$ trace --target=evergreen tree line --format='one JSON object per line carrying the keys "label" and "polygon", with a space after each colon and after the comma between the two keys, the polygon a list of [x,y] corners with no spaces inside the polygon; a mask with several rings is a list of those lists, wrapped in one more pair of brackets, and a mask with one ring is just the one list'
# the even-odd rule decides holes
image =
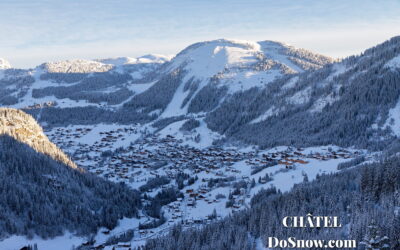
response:
{"label": "evergreen tree line", "polygon": [[92,174],[83,172],[65,165],[37,151],[7,135],[1,135],[0,140],[0,196],[0,234],[3,238],[8,235],[25,235],[29,237],[36,235],[46,238],[61,235],[67,230],[82,235],[87,235],[96,232],[99,227],[114,228],[117,224],[118,220],[124,217],[136,217],[141,206],[140,195],[137,191],[132,190],[123,184],[116,184],[102,179]]}
{"label": "evergreen tree line", "polygon": [[[328,65],[318,70],[292,76],[286,76],[271,83],[264,89],[256,87],[243,92],[239,92],[227,97],[223,103],[215,110],[207,114],[206,121],[209,128],[222,134],[226,135],[227,140],[239,140],[247,143],[259,145],[264,148],[282,145],[308,146],[334,144],[342,146],[355,146],[377,150],[381,150],[392,143],[394,138],[393,134],[383,126],[387,121],[390,109],[395,107],[399,99],[400,93],[400,71],[392,69],[386,66],[387,62],[400,53],[400,38],[398,37],[365,52],[362,56],[348,58],[338,65]],[[269,110],[279,110],[260,122],[251,122]],[[329,102],[320,110],[313,111],[318,102],[331,99],[336,101]],[[298,100],[297,93],[304,93],[306,97],[303,102],[293,103],[293,99]],[[294,78],[298,78],[294,85],[288,89],[284,86]],[[338,67],[344,67],[348,70],[340,74],[334,75]],[[374,123],[380,129],[373,129]]]}
{"label": "evergreen tree line", "polygon": [[[32,89],[32,97],[37,98],[42,98],[48,96],[54,96],[60,99],[68,98],[74,100],[87,100],[88,102],[95,103],[107,102],[108,105],[113,105],[118,104],[126,100],[134,93],[127,88],[126,85],[133,77],[129,74],[121,74],[114,72],[107,72],[105,73],[93,73],[92,76],[86,77],[76,83],[69,86],[54,86],[37,89]],[[115,90],[111,92],[102,92],[111,86]],[[70,76],[74,79],[77,74]],[[56,75],[62,74],[60,72]]]}
{"label": "evergreen tree line", "polygon": [[[235,213],[222,220],[199,229],[184,229],[179,225],[172,229],[168,236],[149,240],[143,249],[189,249],[193,250],[202,249],[256,249],[256,241],[260,239],[265,246],[269,237],[276,237],[280,239],[286,239],[291,236],[300,239],[347,239],[356,240],[358,243],[378,239],[388,245],[390,249],[400,249],[400,157],[396,156],[382,161],[365,166],[360,166],[329,175],[317,176],[316,180],[296,185],[291,192],[281,193],[273,188],[261,191],[251,199],[251,208],[239,213]],[[305,216],[309,213],[318,216],[338,216],[342,227],[338,228],[284,228],[281,220],[286,216]],[[365,245],[358,244],[358,248],[362,250]]]}

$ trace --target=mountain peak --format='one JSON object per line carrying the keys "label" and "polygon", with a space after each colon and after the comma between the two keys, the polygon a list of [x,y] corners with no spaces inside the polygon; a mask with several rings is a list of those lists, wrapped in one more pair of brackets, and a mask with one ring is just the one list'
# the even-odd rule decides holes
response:
{"label": "mountain peak", "polygon": [[6,60],[2,58],[0,58],[0,69],[7,69],[11,68],[11,64]]}
{"label": "mountain peak", "polygon": [[[167,72],[175,72],[177,69],[184,73],[181,83],[166,110],[162,113],[161,117],[166,117],[182,115],[187,113],[192,102],[202,90],[207,91],[206,85],[220,88],[224,87],[227,93],[232,94],[240,91],[244,91],[254,87],[261,88],[281,77],[285,75],[300,73],[308,70],[319,69],[324,65],[333,61],[331,58],[319,55],[302,49],[298,49],[280,42],[271,41],[257,42],[239,40],[221,39],[217,39],[193,44],[184,49],[163,68]],[[191,91],[186,91],[191,87],[184,87],[190,85],[191,82],[195,82],[192,87]]]}
{"label": "mountain peak", "polygon": [[267,41],[256,42],[240,40],[222,39],[217,39],[193,44],[184,49],[174,58],[171,61],[172,68],[183,67],[188,70],[193,72],[193,75],[211,77],[227,69],[252,67],[258,64],[278,64],[292,72],[301,72],[305,70],[319,68],[326,64],[334,62],[332,58],[324,56],[302,49],[298,49],[282,42],[266,40]]}
{"label": "mountain peak", "polygon": [[255,42],[243,40],[225,39],[221,38],[221,39],[212,40],[194,43],[195,44],[190,45],[179,53],[177,57],[195,50],[200,49],[214,49],[217,47],[235,47],[247,50],[257,50],[259,49],[259,45]]}
{"label": "mountain peak", "polygon": [[114,65],[115,66],[119,66],[133,64],[141,64],[154,63],[161,64],[171,60],[172,56],[168,56],[156,54],[149,54],[137,58],[127,57],[119,57],[113,58],[97,59],[93,61],[95,61],[106,64]]}
{"label": "mountain peak", "polygon": [[260,47],[257,43],[245,41],[222,39],[208,41],[192,44],[177,54],[177,56],[171,60],[171,68],[176,68],[184,66],[188,70],[194,75],[202,77],[211,77],[221,72],[226,68],[239,67],[257,63],[258,59],[258,55],[260,52]]}
{"label": "mountain peak", "polygon": [[101,72],[105,72],[110,70],[115,66],[96,61],[80,59],[72,59],[74,60],[69,60],[53,62],[43,63],[40,67],[49,73],[86,73]]}
{"label": "mountain peak", "polygon": [[137,62],[140,63],[164,63],[169,61],[174,57],[170,55],[151,54],[148,54],[137,58]]}

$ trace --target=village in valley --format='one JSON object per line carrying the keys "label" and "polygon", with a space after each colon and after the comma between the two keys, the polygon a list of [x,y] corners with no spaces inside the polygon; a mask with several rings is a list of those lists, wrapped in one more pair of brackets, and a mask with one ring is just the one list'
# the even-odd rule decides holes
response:
{"label": "village in valley", "polygon": [[[206,147],[195,147],[194,137],[190,140],[177,136],[168,134],[160,135],[140,126],[108,125],[98,125],[96,126],[71,126],[64,128],[55,127],[45,132],[51,140],[68,153],[78,166],[106,179],[116,182],[122,182],[141,192],[144,209],[135,223],[136,227],[128,229],[134,231],[133,241],[143,242],[147,239],[161,235],[174,225],[180,223],[185,227],[197,227],[208,223],[249,207],[251,199],[258,191],[274,187],[282,192],[289,191],[294,185],[322,174],[336,172],[339,164],[365,155],[365,151],[341,148],[334,146],[327,146],[308,148],[301,148],[281,146],[264,151],[254,147],[243,148],[210,146]],[[126,228],[111,231],[103,230],[99,239],[105,239],[111,235],[127,232]],[[98,244],[104,244],[99,240]]]}

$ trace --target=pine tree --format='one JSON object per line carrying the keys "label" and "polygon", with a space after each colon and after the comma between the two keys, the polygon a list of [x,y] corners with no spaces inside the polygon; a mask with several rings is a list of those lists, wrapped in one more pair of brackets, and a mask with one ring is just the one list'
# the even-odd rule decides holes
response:
{"label": "pine tree", "polygon": [[253,188],[255,187],[256,183],[254,178],[253,177],[251,183],[250,187]]}
{"label": "pine tree", "polygon": [[390,249],[389,240],[390,239],[386,236],[382,236],[380,235],[380,231],[378,227],[375,223],[374,220],[368,227],[367,233],[364,237],[364,240],[359,244],[365,245],[365,248],[369,250],[375,250]]}

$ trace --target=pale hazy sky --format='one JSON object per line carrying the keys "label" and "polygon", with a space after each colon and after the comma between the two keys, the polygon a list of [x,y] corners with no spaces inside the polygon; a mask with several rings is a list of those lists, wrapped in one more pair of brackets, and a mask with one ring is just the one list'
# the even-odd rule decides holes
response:
{"label": "pale hazy sky", "polygon": [[351,0],[219,0],[53,0],[0,0],[0,57],[9,60],[14,67],[32,67],[46,61],[80,58],[86,59],[125,56],[134,57],[150,53],[175,54],[192,43],[200,41],[227,38],[258,41],[265,40],[277,40],[334,57],[343,57],[360,52],[367,48],[400,34],[400,1]]}

